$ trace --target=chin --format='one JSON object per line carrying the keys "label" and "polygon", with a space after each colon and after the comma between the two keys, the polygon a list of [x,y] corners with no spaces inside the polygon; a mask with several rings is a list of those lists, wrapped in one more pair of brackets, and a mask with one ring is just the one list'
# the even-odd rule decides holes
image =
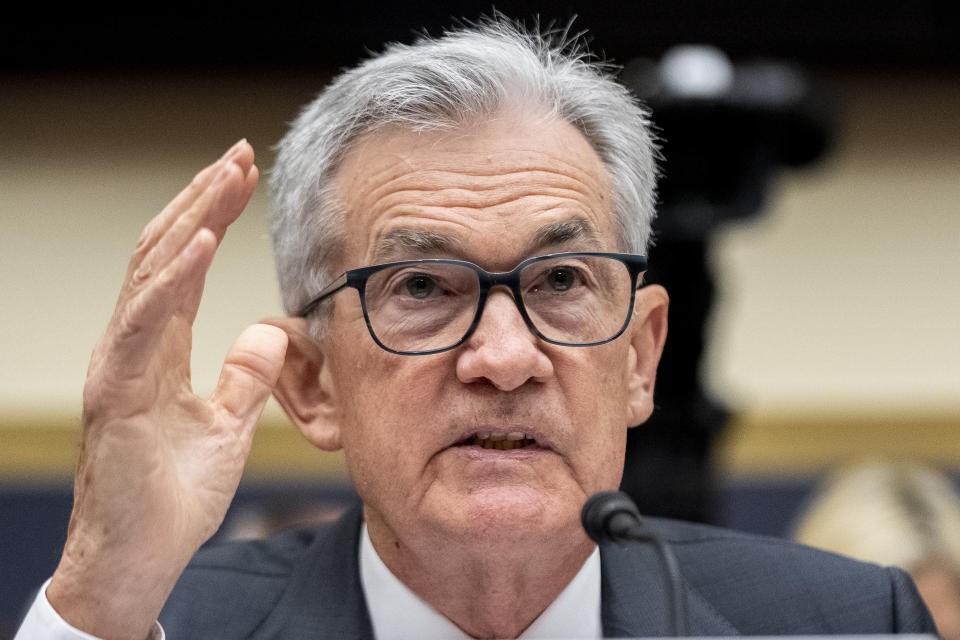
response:
{"label": "chin", "polygon": [[525,487],[492,487],[473,491],[457,505],[454,511],[456,515],[450,524],[457,537],[462,537],[473,545],[485,539],[502,548],[503,543],[533,541],[539,543],[558,535],[568,535],[573,530],[580,531],[579,504],[573,504],[553,496],[545,496],[541,493]]}

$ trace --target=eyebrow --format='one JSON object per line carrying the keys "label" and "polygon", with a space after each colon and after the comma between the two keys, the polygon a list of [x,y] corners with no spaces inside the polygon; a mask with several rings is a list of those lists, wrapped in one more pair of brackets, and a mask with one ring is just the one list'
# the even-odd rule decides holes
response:
{"label": "eyebrow", "polygon": [[374,256],[376,263],[386,262],[407,257],[412,254],[418,256],[426,254],[447,253],[461,250],[460,241],[449,235],[421,229],[399,228],[388,231],[378,240]]}
{"label": "eyebrow", "polygon": [[594,249],[599,247],[599,235],[586,219],[579,217],[543,225],[538,229],[533,239],[528,246],[528,254],[545,247],[568,244],[573,242]]}
{"label": "eyebrow", "polygon": [[[374,254],[375,264],[434,254],[452,254],[463,255],[467,254],[461,242],[453,236],[433,231],[409,228],[396,228],[386,233],[378,240]],[[529,255],[545,247],[576,243],[577,248],[596,250],[599,246],[599,235],[586,219],[577,217],[544,225],[537,229],[532,240],[528,244],[526,252]]]}

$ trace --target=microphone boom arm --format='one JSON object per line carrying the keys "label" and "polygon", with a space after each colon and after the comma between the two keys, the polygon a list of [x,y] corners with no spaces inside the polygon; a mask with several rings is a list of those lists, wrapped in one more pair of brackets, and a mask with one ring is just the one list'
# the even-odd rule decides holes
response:
{"label": "microphone boom arm", "polygon": [[609,542],[636,542],[653,545],[657,553],[664,575],[669,586],[668,603],[672,631],[674,637],[688,636],[686,601],[678,562],[669,545],[661,538],[645,526],[634,503],[626,494],[616,491],[607,491],[595,494],[588,499],[583,508],[581,517],[584,528],[591,539],[598,543]]}

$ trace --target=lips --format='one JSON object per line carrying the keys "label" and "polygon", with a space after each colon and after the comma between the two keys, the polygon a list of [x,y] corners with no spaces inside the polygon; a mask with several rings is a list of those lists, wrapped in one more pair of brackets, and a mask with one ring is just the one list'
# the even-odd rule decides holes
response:
{"label": "lips", "polygon": [[537,434],[520,431],[510,431],[480,430],[467,435],[456,442],[455,446],[477,446],[487,450],[497,450],[506,451],[526,449],[550,449],[549,445]]}
{"label": "lips", "polygon": [[467,440],[465,444],[478,445],[485,449],[510,450],[523,448],[529,446],[536,446],[536,438],[528,437],[526,433],[518,432],[501,433],[499,432],[481,432],[474,435]]}

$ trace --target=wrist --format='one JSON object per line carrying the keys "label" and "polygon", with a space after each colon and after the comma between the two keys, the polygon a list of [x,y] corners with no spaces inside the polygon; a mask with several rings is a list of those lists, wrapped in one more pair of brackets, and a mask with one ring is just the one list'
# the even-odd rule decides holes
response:
{"label": "wrist", "polygon": [[110,554],[83,549],[68,539],[64,554],[46,589],[46,599],[55,612],[69,625],[79,630],[105,640],[155,637],[156,621],[164,604],[186,563],[157,563],[144,556],[132,557],[126,554]]}

